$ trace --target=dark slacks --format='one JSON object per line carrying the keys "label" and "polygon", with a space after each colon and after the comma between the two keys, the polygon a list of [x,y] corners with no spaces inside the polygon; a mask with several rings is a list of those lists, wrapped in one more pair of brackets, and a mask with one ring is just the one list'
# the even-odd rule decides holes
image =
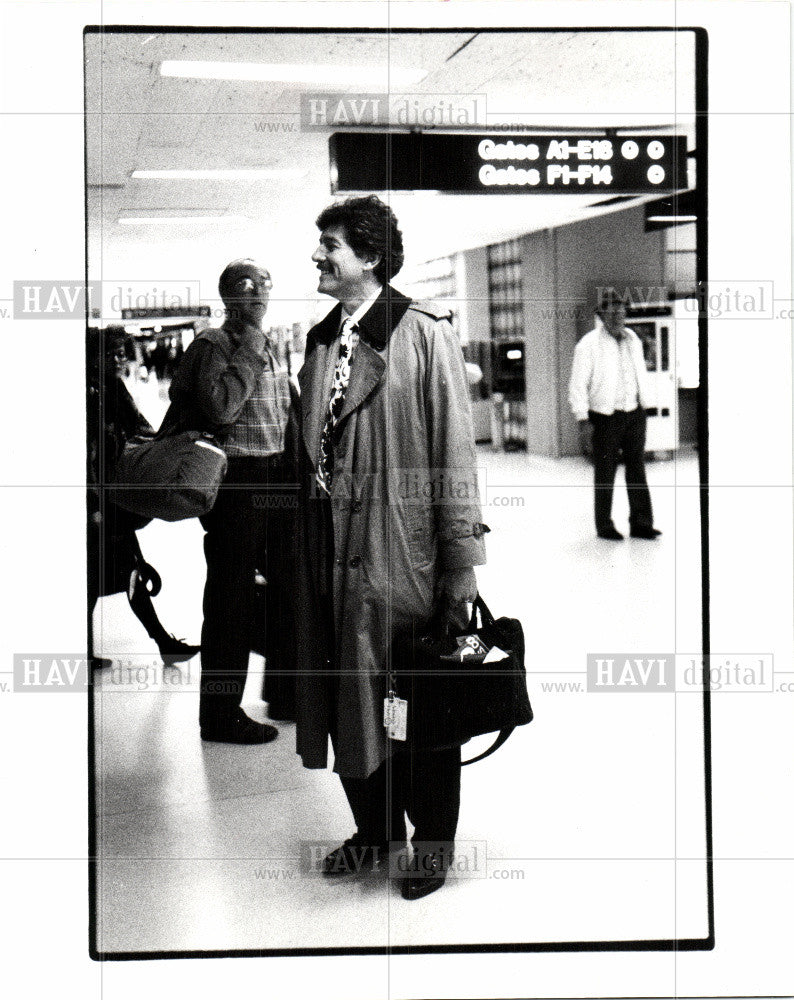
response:
{"label": "dark slacks", "polygon": [[454,841],[458,822],[460,801],[461,757],[460,746],[451,749],[397,752],[366,779],[340,778],[352,812],[359,836],[366,845],[378,845],[406,839],[406,815],[415,828],[412,840],[415,845],[424,844],[451,845]]}
{"label": "dark slacks", "polygon": [[270,511],[264,549],[260,551],[257,561],[257,569],[267,578],[263,594],[257,587],[258,607],[251,648],[265,656],[266,664],[262,693],[263,699],[268,702],[268,713],[271,718],[294,719],[296,707],[296,691],[298,660],[296,644],[295,589],[295,538],[294,511],[290,503],[296,497],[287,493],[284,497],[285,503]]}
{"label": "dark slacks", "polygon": [[596,528],[600,531],[612,526],[612,503],[615,477],[621,453],[624,460],[630,512],[630,524],[632,528],[653,527],[653,515],[644,462],[646,431],[646,416],[642,407],[630,412],[618,411],[611,415],[605,415],[590,411],[589,417],[593,427],[593,454],[595,491],[594,508]]}
{"label": "dark slacks", "polygon": [[[368,846],[406,840],[406,815],[414,827],[413,844],[452,844],[455,838],[460,807],[461,757],[460,746],[438,750],[398,750],[365,779],[339,776],[361,840]],[[329,660],[339,669],[334,649],[333,574],[333,525],[330,500],[320,497],[320,516],[324,526],[322,544],[318,553],[317,612],[325,624]],[[330,711],[329,728],[332,745],[335,741],[337,679],[333,672],[328,678]]]}
{"label": "dark slacks", "polygon": [[[281,527],[279,497],[287,492],[287,480],[281,455],[268,458],[230,458],[227,474],[212,511],[201,520],[206,532],[204,542],[207,570],[203,604],[204,620],[202,630],[199,722],[202,727],[224,727],[239,708],[245,685],[255,624],[255,571],[267,546],[268,535]],[[279,586],[274,578],[268,585]]]}
{"label": "dark slacks", "polygon": [[146,565],[135,532],[147,523],[147,519],[132,514],[101,497],[99,508],[102,514],[101,524],[97,524],[94,517],[88,516],[88,656],[94,658],[93,610],[99,597],[122,592],[126,593],[130,606],[150,637],[159,644],[170,637],[158,618],[150,593],[145,583],[135,571],[144,569]]}

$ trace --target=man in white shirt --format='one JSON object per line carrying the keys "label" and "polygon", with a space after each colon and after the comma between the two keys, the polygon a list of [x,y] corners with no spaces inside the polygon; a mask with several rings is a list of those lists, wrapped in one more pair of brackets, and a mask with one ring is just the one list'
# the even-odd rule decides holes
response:
{"label": "man in white shirt", "polygon": [[646,430],[645,408],[650,400],[641,338],[625,326],[626,301],[613,290],[607,290],[601,299],[596,314],[596,326],[582,338],[576,346],[569,387],[569,399],[572,411],[578,422],[583,450],[593,455],[595,490],[595,520],[598,537],[610,540],[623,540],[623,535],[615,528],[611,514],[614,481],[621,452],[624,460],[630,511],[630,533],[633,538],[655,539],[662,533],[653,526],[653,514],[644,465]]}

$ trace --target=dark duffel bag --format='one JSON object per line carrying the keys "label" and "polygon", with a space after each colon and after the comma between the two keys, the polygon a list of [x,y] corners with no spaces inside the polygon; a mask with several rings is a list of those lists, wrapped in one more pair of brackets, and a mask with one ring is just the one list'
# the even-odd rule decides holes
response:
{"label": "dark duffel bag", "polygon": [[[519,620],[504,617],[496,620],[478,595],[467,629],[456,635],[436,624],[421,631],[409,630],[398,633],[393,644],[390,684],[398,697],[407,701],[407,747],[413,749],[438,748],[463,744],[473,737],[493,732],[500,734],[485,752],[463,763],[469,764],[488,756],[502,745],[516,727],[532,722],[533,714],[528,695],[524,662],[524,632]],[[482,623],[477,626],[478,612]]]}
{"label": "dark duffel bag", "polygon": [[116,465],[114,479],[107,489],[108,498],[123,509],[146,517],[174,521],[203,516],[211,510],[226,472],[228,462],[226,454],[211,434],[188,429],[179,433],[150,439],[133,439],[126,446]]}

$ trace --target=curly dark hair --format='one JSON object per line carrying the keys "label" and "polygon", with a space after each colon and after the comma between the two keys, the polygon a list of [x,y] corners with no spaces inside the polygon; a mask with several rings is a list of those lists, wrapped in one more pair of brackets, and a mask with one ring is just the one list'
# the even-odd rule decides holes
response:
{"label": "curly dark hair", "polygon": [[331,227],[342,227],[348,244],[359,257],[375,254],[380,255],[380,260],[372,273],[384,285],[401,270],[404,260],[402,235],[392,209],[374,194],[364,197],[351,197],[328,206],[317,218],[316,224],[321,231]]}

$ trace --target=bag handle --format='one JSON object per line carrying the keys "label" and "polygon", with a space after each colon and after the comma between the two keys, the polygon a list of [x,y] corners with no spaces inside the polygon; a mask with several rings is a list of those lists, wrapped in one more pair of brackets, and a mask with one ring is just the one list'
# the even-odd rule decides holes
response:
{"label": "bag handle", "polygon": [[506,742],[516,727],[512,726],[501,730],[498,734],[496,739],[491,746],[477,756],[468,760],[462,762],[461,766],[465,766],[482,760],[494,753]]}
{"label": "bag handle", "polygon": [[482,625],[495,625],[495,619],[479,593],[472,605],[472,611],[469,623],[460,630],[457,626],[454,632],[445,614],[439,608],[433,613],[429,628],[429,636],[436,642],[443,642],[454,634],[470,635],[477,631],[477,615],[479,610]]}
{"label": "bag handle", "polygon": [[477,629],[477,613],[480,612],[482,625],[495,625],[495,619],[479,593],[478,593],[472,606],[472,612],[470,620],[465,632],[472,635]]}
{"label": "bag handle", "polygon": [[[467,628],[468,633],[473,634],[477,629],[477,616],[479,611],[483,626],[495,624],[495,620],[490,610],[479,593],[473,603],[471,619]],[[494,753],[507,741],[516,727],[512,726],[499,731],[495,740],[486,750],[473,758],[462,762],[462,767],[482,760]]]}

